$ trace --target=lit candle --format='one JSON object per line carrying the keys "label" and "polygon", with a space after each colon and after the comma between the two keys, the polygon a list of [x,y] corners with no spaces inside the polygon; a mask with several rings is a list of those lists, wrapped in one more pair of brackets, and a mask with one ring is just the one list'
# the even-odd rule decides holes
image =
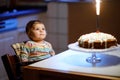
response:
{"label": "lit candle", "polygon": [[96,0],[96,14],[99,15],[100,13],[100,0]]}
{"label": "lit candle", "polygon": [[99,25],[99,21],[100,9],[100,0],[96,0],[96,16],[97,14],[96,18],[97,16],[97,21],[96,25],[97,29],[97,32],[99,32],[99,27],[100,29]]}

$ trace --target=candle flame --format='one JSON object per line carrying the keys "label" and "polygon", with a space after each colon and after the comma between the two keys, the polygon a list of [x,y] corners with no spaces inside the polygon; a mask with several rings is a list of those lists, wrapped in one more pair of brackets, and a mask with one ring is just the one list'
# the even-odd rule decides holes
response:
{"label": "candle flame", "polygon": [[99,15],[100,13],[100,0],[96,0],[96,14]]}

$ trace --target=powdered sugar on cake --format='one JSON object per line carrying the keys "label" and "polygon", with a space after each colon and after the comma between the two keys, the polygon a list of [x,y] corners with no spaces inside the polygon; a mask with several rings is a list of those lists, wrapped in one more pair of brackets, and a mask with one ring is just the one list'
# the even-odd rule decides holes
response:
{"label": "powdered sugar on cake", "polygon": [[99,33],[95,32],[97,33],[91,32],[93,33],[82,35],[78,40],[84,41],[88,41],[90,43],[97,41],[103,42],[104,41],[108,41],[106,40],[111,39],[115,40],[116,38],[115,37],[111,35],[106,33],[106,34],[102,32],[97,32]]}

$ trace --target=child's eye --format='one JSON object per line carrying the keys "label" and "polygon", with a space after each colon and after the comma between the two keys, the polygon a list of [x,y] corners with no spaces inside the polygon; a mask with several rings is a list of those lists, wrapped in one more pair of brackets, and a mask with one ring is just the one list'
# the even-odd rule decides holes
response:
{"label": "child's eye", "polygon": [[38,30],[39,30],[39,28],[35,29]]}
{"label": "child's eye", "polygon": [[39,30],[39,28],[34,29],[37,30]]}
{"label": "child's eye", "polygon": [[42,28],[42,30],[45,30],[45,28]]}

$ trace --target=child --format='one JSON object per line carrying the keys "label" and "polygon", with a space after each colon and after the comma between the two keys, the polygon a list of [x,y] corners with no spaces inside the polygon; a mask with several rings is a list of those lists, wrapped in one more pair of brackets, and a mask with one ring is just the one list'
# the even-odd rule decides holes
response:
{"label": "child", "polygon": [[26,42],[25,44],[22,48],[22,53],[21,51],[20,57],[22,62],[30,62],[42,60],[50,57],[54,55],[55,55],[55,53],[50,43],[44,40],[46,37],[46,33],[47,35],[46,31],[45,26],[41,21],[37,20],[33,20],[29,22],[28,22],[26,26],[26,32],[28,36],[31,40]]}

